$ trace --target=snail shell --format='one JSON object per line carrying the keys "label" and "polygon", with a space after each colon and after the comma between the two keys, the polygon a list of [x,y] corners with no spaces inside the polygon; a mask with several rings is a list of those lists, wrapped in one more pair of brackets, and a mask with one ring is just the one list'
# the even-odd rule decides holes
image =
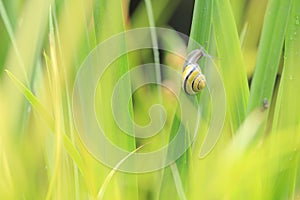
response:
{"label": "snail shell", "polygon": [[206,81],[205,77],[202,73],[200,68],[198,64],[188,64],[184,69],[182,77],[182,81],[183,85],[182,85],[184,90],[187,94],[192,95],[196,94],[205,87],[206,83]]}
{"label": "snail shell", "polygon": [[188,55],[185,62],[183,67],[182,82],[182,86],[184,90],[187,94],[192,95],[196,94],[205,87],[206,83],[206,81],[205,77],[202,73],[200,67],[197,63],[205,54],[202,48],[193,51]]}

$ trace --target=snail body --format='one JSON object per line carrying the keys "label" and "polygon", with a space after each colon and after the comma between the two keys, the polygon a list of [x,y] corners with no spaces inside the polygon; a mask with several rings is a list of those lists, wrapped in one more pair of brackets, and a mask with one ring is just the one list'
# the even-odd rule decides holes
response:
{"label": "snail body", "polygon": [[202,74],[201,69],[197,62],[205,55],[203,49],[199,49],[192,51],[187,57],[183,67],[182,80],[182,85],[183,89],[186,93],[190,95],[194,95],[196,94],[204,88],[206,84],[206,80],[204,75]]}

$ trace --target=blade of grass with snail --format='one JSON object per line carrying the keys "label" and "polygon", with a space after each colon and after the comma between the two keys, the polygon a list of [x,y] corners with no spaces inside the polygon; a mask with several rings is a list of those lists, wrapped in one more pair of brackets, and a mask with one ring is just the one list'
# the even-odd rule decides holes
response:
{"label": "blade of grass with snail", "polygon": [[[203,57],[199,62],[201,68],[206,78],[206,88],[198,96],[199,104],[201,113],[200,126],[197,139],[193,146],[193,150],[197,150],[197,156],[195,153],[195,159],[203,158],[210,153],[219,139],[223,126],[223,121],[225,117],[226,97],[222,80],[219,70],[216,67],[213,58],[216,50],[214,38],[215,33],[211,31],[212,29],[213,9],[214,5],[213,1],[196,1],[195,7],[196,9],[192,25],[191,38],[195,40],[196,42],[190,40],[189,45],[190,50],[197,48],[193,46],[200,44],[208,52],[208,56]],[[217,124],[211,125],[210,124],[217,122]],[[203,22],[201,24],[197,21]]]}
{"label": "blade of grass with snail", "polygon": [[[111,107],[112,97],[113,92],[118,80],[129,71],[128,64],[128,53],[127,53],[115,59],[115,61],[109,65],[105,72],[99,81],[96,97],[98,100],[96,111],[99,122],[104,125],[103,128],[106,136],[117,146],[131,153],[135,148],[136,150],[135,138],[127,134],[133,134],[133,107],[131,99],[127,103],[127,96],[131,95],[131,87],[129,78],[121,87],[118,91],[118,105],[128,109],[131,117],[128,120],[126,113],[118,112],[118,118],[123,120],[127,126],[126,130],[130,130],[130,133],[124,133],[117,125],[114,118]],[[95,9],[94,10],[94,25],[97,42],[101,43],[115,34],[121,33],[125,31],[125,21],[124,17],[128,15],[125,8],[125,2],[120,0],[116,1],[106,1],[97,0]],[[138,199],[138,189],[136,175],[133,174],[117,173],[114,183],[115,186],[111,192],[111,197],[129,199]],[[118,48],[126,51],[126,38],[124,37],[123,41],[112,48]],[[102,173],[104,179],[105,175],[100,168],[98,173]],[[98,180],[93,181],[98,181],[97,185],[102,182]],[[111,49],[107,49],[108,54]]]}
{"label": "blade of grass with snail", "polygon": [[[194,46],[199,44],[204,48],[208,48],[210,44],[212,21],[213,1],[207,0],[201,1],[203,0],[196,0],[194,4],[193,16],[192,20],[191,29],[190,39],[188,45],[188,52],[200,47]],[[189,173],[187,162],[189,165],[191,157],[192,151],[190,147],[185,154],[178,160],[176,162],[177,166],[179,170],[181,179],[184,182],[176,185],[181,185],[185,188],[183,191],[187,192],[188,188],[187,187]],[[200,124],[205,121],[209,121],[211,111],[208,105],[209,100],[208,95],[203,95],[201,92],[198,96],[198,100],[200,100],[199,104],[201,112],[201,118],[199,122]],[[202,58],[199,62],[201,68],[204,74],[209,70],[205,67],[207,63],[206,58]],[[198,131],[198,135],[204,133],[206,129],[202,129],[202,126]],[[180,194],[181,189],[177,193]],[[174,178],[174,181],[179,180]],[[195,156],[198,152],[196,150]],[[181,197],[184,195],[180,195]]]}
{"label": "blade of grass with snail", "polygon": [[[299,67],[300,63],[299,49],[300,43],[300,1],[293,1],[288,23],[285,39],[284,64],[282,74],[280,79],[278,95],[277,95],[273,122],[272,127],[272,132],[278,132],[276,136],[275,136],[279,142],[281,137],[280,132],[288,130],[289,137],[294,138],[292,142],[297,143],[300,139],[298,134],[300,129],[299,126],[300,110],[300,106],[297,100],[300,98],[300,94],[297,91],[300,84],[300,79],[296,77],[299,75],[300,71]],[[280,170],[278,178],[275,180],[273,197],[284,199],[284,198],[295,199],[296,197],[296,190],[299,186],[297,182],[298,159],[299,153],[295,151],[294,153],[277,163],[276,167]],[[286,168],[286,170],[281,171],[282,168]],[[276,145],[274,148],[278,148]]]}
{"label": "blade of grass with snail", "polygon": [[[169,169],[169,167],[165,170],[162,188],[161,191],[160,198],[169,198],[171,194],[175,196],[173,198],[186,199],[189,191],[188,186],[189,179],[190,173],[190,168],[191,150],[190,148],[177,160],[175,162]],[[210,37],[211,25],[212,1],[207,0],[203,1],[197,0],[195,2],[193,14],[190,39],[188,47],[188,51],[191,51],[199,47],[199,43],[201,45],[208,46],[208,42]],[[180,116],[178,111],[182,108],[179,107],[185,105],[178,105],[177,110],[173,120],[170,135],[170,139],[173,139],[175,133],[177,132],[181,122]],[[189,143],[189,137],[184,140],[180,142],[185,142]],[[185,134],[189,135],[189,130],[184,130]],[[166,184],[174,181],[174,185]],[[201,60],[200,63],[206,63]],[[174,152],[168,152],[171,154]],[[169,192],[173,190],[175,192]],[[181,143],[177,145],[182,145]]]}
{"label": "blade of grass with snail", "polygon": [[240,125],[246,117],[246,107],[248,102],[249,92],[246,73],[242,56],[238,33],[231,8],[228,0],[214,0],[213,17],[213,25],[216,39],[216,43],[220,65],[222,76],[225,86],[227,101],[227,111],[231,127],[231,133],[234,134]]}

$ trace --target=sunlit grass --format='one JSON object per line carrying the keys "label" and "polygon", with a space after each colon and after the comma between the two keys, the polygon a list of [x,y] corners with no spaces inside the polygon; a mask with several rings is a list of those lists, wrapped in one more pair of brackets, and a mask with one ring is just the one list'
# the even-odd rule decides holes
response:
{"label": "sunlit grass", "polygon": [[[243,1],[231,0],[195,0],[194,9],[189,11],[192,16],[189,33],[193,40],[185,41],[177,34],[168,37],[162,37],[152,30],[147,37],[151,37],[153,49],[144,49],[124,54],[111,63],[100,80],[92,72],[89,81],[97,81],[95,115],[102,124],[107,137],[117,146],[128,151],[128,155],[117,161],[115,166],[111,168],[100,162],[86,146],[77,130],[72,110],[73,87],[81,65],[98,44],[117,34],[134,28],[158,26],[172,28],[167,23],[178,8],[179,0],[141,1],[131,14],[129,7],[132,2],[128,0],[107,1],[103,0],[45,1],[33,0],[24,2],[20,1],[0,0],[0,159],[0,199],[295,199],[299,198],[299,158],[300,108],[299,104],[300,68],[300,2],[296,0]],[[201,110],[200,126],[196,140],[180,158],[167,167],[152,172],[136,174],[117,171],[136,153],[148,153],[167,145],[173,138],[182,120],[179,103],[169,89],[151,84],[135,90],[128,103],[125,97],[131,94],[131,82],[143,80],[148,76],[154,76],[158,82],[162,81],[173,87],[172,78],[160,71],[159,62],[181,72],[184,60],[182,56],[198,47],[195,41],[203,47],[209,55],[201,59],[199,63],[211,86],[215,85],[212,64],[219,71],[226,93],[226,99],[212,99],[207,89],[197,96]],[[149,108],[154,104],[164,105],[167,118],[164,129],[154,136],[146,139],[135,138],[124,133],[115,122],[111,109],[111,99],[115,85],[122,76],[139,65],[150,62],[156,67],[123,84],[118,94],[120,106],[128,109],[130,117],[119,111],[119,116],[133,133],[134,129],[133,121],[143,126],[150,123]],[[221,136],[211,152],[200,153],[214,113],[222,112],[211,102],[226,103],[226,117]],[[116,49],[124,49],[141,38],[126,38],[116,46],[110,47],[106,54]],[[184,130],[187,135],[179,146],[190,141],[188,125]],[[178,55],[157,48],[176,49]],[[82,87],[89,86],[88,81]],[[174,153],[169,149],[168,154]]]}

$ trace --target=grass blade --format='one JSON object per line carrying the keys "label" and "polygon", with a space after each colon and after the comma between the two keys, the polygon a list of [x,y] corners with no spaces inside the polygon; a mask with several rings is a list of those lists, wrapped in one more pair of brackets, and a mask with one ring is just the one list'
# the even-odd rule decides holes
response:
{"label": "grass blade", "polygon": [[[173,12],[176,8],[180,2],[180,0],[167,0],[163,1],[151,1],[154,12],[153,14],[155,24],[159,26],[163,24],[169,20]],[[141,1],[131,18],[131,23],[133,28],[146,27],[150,25],[148,20],[144,17],[146,12],[146,8],[145,1]]]}
{"label": "grass blade", "polygon": [[298,100],[300,97],[300,93],[296,92],[300,84],[300,79],[296,78],[296,75],[300,74],[299,63],[300,65],[300,53],[299,49],[300,43],[300,15],[299,17],[300,9],[300,1],[294,1],[293,8],[289,18],[286,37],[285,38],[285,46],[284,67],[282,73],[278,94],[276,101],[273,128],[274,131],[279,129],[292,128],[294,133],[300,128],[297,127],[299,116],[300,110],[300,106]]}
{"label": "grass blade", "polygon": [[[246,3],[248,3],[246,0],[230,0],[230,2],[232,9],[234,17],[238,31],[240,32],[241,28],[244,18],[244,10],[246,6]],[[249,3],[250,3],[254,1],[250,1]]]}
{"label": "grass blade", "polygon": [[250,113],[247,117],[243,123],[239,128],[236,135],[228,149],[228,157],[239,158],[241,158],[247,149],[249,148],[259,129],[259,128],[267,116],[267,114],[266,110],[262,107],[263,108],[258,108]]}
{"label": "grass blade", "polygon": [[263,26],[262,35],[260,41],[257,60],[253,78],[252,80],[250,96],[247,111],[249,113],[256,107],[260,106],[265,98],[270,102],[271,102],[274,87],[283,45],[284,38],[286,30],[287,22],[291,7],[292,0],[287,0],[283,1],[279,0],[269,0],[267,9]]}
{"label": "grass blade", "polygon": [[[276,101],[274,116],[272,127],[273,132],[277,131],[281,134],[276,136],[278,141],[283,133],[279,132],[288,130],[288,136],[294,139],[293,143],[298,143],[300,138],[298,134],[300,130],[299,124],[300,112],[300,106],[298,101],[300,97],[300,95],[297,91],[300,84],[300,79],[297,77],[300,72],[299,66],[300,62],[299,50],[300,42],[300,1],[293,1],[292,8],[289,18],[285,40],[285,45],[284,66],[280,82],[279,89]],[[287,158],[288,162],[278,162],[276,167],[278,169],[286,168],[286,170],[280,170],[279,176],[275,179],[274,197],[283,199],[285,198],[292,199],[296,199],[295,193],[297,186],[298,188],[297,180],[299,153],[295,151]]]}
{"label": "grass blade", "polygon": [[30,90],[13,75],[9,70],[5,70],[5,71],[9,77],[13,82],[26,98],[38,113],[40,113],[50,127],[54,127],[54,123],[53,118],[46,109],[39,101]]}
{"label": "grass blade", "polygon": [[[199,48],[199,44],[203,44],[208,46],[208,42],[210,38],[212,14],[212,1],[208,0],[203,1],[199,0],[196,0],[194,7],[190,39],[188,46],[188,51],[191,51],[197,48]],[[189,167],[188,167],[187,163],[189,163],[191,151],[189,148],[171,167],[171,171],[176,188],[177,192],[181,199],[185,199],[185,191],[187,188],[187,179],[189,171]],[[171,127],[171,133],[170,138],[172,138],[172,134],[176,133],[177,129],[181,122],[179,117],[175,114]],[[170,197],[169,195],[170,188],[162,184],[162,189],[160,197]],[[171,178],[169,175],[168,171],[164,174],[163,183],[170,182]],[[186,135],[189,135],[188,131],[184,130]],[[178,106],[177,108],[177,114],[179,111]],[[203,116],[209,116],[204,113]],[[201,60],[201,64],[205,62]],[[181,142],[187,142],[186,140]]]}
{"label": "grass blade", "polygon": [[0,13],[4,23],[10,39],[12,43],[12,45],[16,54],[16,56],[24,76],[27,84],[29,84],[29,83],[27,75],[25,68],[24,63],[20,55],[19,49],[17,45],[17,43],[14,34],[13,29],[8,16],[7,14],[4,6],[2,0],[0,0]]}
{"label": "grass blade", "polygon": [[117,163],[117,164],[110,172],[105,179],[101,187],[98,192],[97,197],[98,200],[103,199],[105,191],[113,176],[117,171],[119,168],[124,162],[126,160],[132,155],[138,151],[146,145],[147,144],[144,144],[140,146],[133,151]]}
{"label": "grass blade", "polygon": [[177,192],[178,192],[178,195],[181,200],[185,200],[187,199],[185,194],[181,179],[179,170],[178,169],[176,164],[174,163],[172,164],[171,164],[170,168],[171,168],[175,184]]}
{"label": "grass blade", "polygon": [[[195,2],[192,21],[190,38],[194,40],[205,48],[206,47],[208,47],[208,43],[210,39],[211,28],[212,18],[212,11],[213,1],[209,0],[195,0]],[[193,46],[195,45],[195,43],[190,41],[188,47],[188,51],[191,51],[199,47]]]}
{"label": "grass blade", "polygon": [[[22,93],[30,103],[33,107],[45,120],[53,132],[54,128],[54,122],[53,118],[46,109],[28,88],[15,77],[10,71],[6,70],[5,70],[10,79],[12,80],[17,87]],[[64,134],[63,138],[64,140],[65,147],[70,156],[73,158],[81,172],[83,172],[83,165],[82,160],[80,155],[68,137]]]}
{"label": "grass blade", "polygon": [[[113,143],[119,147],[129,152],[133,151],[136,147],[135,142],[135,138],[128,135],[121,130],[116,123],[112,112],[111,105],[112,95],[119,79],[129,71],[128,62],[128,54],[125,54],[116,59],[107,69],[106,73],[100,79],[96,96],[100,100],[97,106],[100,112],[97,113],[98,121],[104,123],[103,130]],[[95,19],[94,23],[97,24],[96,29],[96,34],[97,42],[102,42],[114,35],[125,31],[125,21],[124,16],[127,16],[126,9],[124,10],[125,2],[121,0],[113,1],[105,1],[98,0],[97,4],[103,13],[96,13],[95,18],[99,15],[103,17]],[[123,198],[138,199],[138,189],[136,175],[135,174],[118,174],[115,184],[115,190],[122,195]],[[132,94],[131,89],[130,80],[126,81],[126,83],[122,85],[118,91],[118,103],[124,108],[128,108],[131,118],[127,118],[126,112],[118,112],[118,117],[123,120],[128,128],[133,134],[133,123],[131,119],[133,119],[133,108],[132,99],[130,99],[130,103],[126,102],[126,97]],[[126,37],[114,48],[117,49],[126,49]],[[98,182],[100,180],[94,180]]]}
{"label": "grass blade", "polygon": [[229,117],[231,126],[232,134],[236,131],[245,118],[246,114],[246,108],[248,101],[249,92],[246,73],[242,56],[238,33],[231,8],[228,0],[215,0],[214,6],[213,10],[214,10],[213,24],[215,32],[216,41],[218,54],[220,62],[222,75],[224,81],[225,87],[226,92]]}
{"label": "grass blade", "polygon": [[[262,28],[263,24],[263,21],[267,5],[267,0],[253,0],[249,2],[249,3],[245,9],[246,9],[245,16],[245,22],[242,28],[242,30],[240,34],[240,38],[242,46],[244,61],[245,59],[245,65],[247,72],[248,79],[253,76],[257,54],[258,46]],[[261,6],[256,6],[259,4]]]}

